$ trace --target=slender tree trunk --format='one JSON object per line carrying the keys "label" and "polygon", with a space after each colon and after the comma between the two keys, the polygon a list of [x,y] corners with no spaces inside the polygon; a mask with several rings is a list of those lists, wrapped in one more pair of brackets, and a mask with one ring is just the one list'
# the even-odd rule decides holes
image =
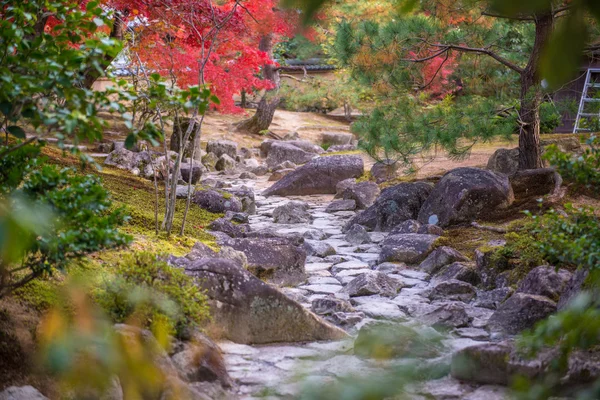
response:
{"label": "slender tree trunk", "polygon": [[[279,70],[273,64],[267,64],[263,66],[263,78],[271,81],[275,87],[271,90],[266,92],[259,103],[256,113],[253,117],[239,123],[237,129],[241,131],[257,134],[268,129],[272,122],[275,111],[281,100],[281,98],[277,95],[280,84]],[[259,50],[267,53],[272,60],[273,54],[273,34],[267,34],[260,39]]]}
{"label": "slender tree trunk", "polygon": [[519,169],[531,169],[542,168],[543,164],[540,143],[540,106],[543,100],[543,95],[540,82],[539,69],[540,56],[543,49],[547,43],[553,30],[554,20],[552,14],[536,15],[536,30],[534,46],[528,63],[521,76],[521,99],[519,146]]}
{"label": "slender tree trunk", "polygon": [[[113,24],[111,29],[110,38],[116,39],[122,41],[124,40],[124,34],[126,29],[125,14],[128,14],[127,10],[125,13],[118,11],[114,11]],[[83,82],[83,87],[90,89],[98,78],[102,75],[96,68],[90,68],[84,72],[85,74]],[[116,57],[105,55],[104,60],[101,66],[103,71],[107,69]]]}

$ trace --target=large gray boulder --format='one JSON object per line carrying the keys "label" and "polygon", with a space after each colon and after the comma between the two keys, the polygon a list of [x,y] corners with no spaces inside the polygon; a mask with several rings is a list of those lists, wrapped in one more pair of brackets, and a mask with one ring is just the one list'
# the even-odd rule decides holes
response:
{"label": "large gray boulder", "polygon": [[300,304],[290,299],[273,287],[263,282],[231,261],[213,258],[194,261],[185,266],[185,272],[196,279],[197,285],[206,290],[207,295],[210,300],[214,324],[220,328],[226,338],[237,343],[252,344],[262,344],[280,342],[298,342],[345,339],[347,335],[344,331],[324,321],[307,310]]}
{"label": "large gray boulder", "polygon": [[286,161],[296,164],[305,164],[314,158],[316,154],[307,152],[304,150],[287,142],[275,142],[271,144],[266,161],[267,166],[270,168],[276,167]]}
{"label": "large gray boulder", "polygon": [[321,154],[325,152],[322,147],[308,141],[302,140],[290,140],[285,142],[285,143],[290,144],[299,148],[309,153],[317,154]]}
{"label": "large gray boulder", "polygon": [[565,363],[566,369],[561,371],[553,367],[559,356],[557,349],[544,348],[533,358],[524,356],[511,340],[497,343],[486,343],[464,348],[454,354],[451,363],[451,373],[452,377],[461,381],[472,382],[480,384],[490,384],[509,385],[518,377],[535,380],[554,375],[552,381],[545,381],[555,385],[555,390],[560,393],[561,398],[576,398],[575,394],[584,387],[596,382],[600,375],[600,353],[596,351],[587,351],[576,350],[572,351]]}
{"label": "large gray boulder", "polygon": [[493,211],[509,207],[514,200],[513,191],[508,179],[505,175],[495,173],[491,171],[468,167],[455,169],[447,173],[435,187],[419,212],[418,220],[424,224],[434,224],[444,227],[466,222],[470,222],[481,216],[488,215]]}
{"label": "large gray boulder", "polygon": [[520,283],[517,289],[517,293],[525,293],[538,295],[547,297],[554,301],[558,301],[572,278],[572,274],[568,271],[564,269],[557,270],[556,268],[549,266],[538,266],[529,272],[525,278]]}
{"label": "large gray boulder", "polygon": [[284,238],[235,238],[225,242],[226,245],[245,254],[248,262],[248,270],[252,272],[255,276],[268,280],[276,284],[286,286],[299,284],[306,279],[305,269],[306,255],[306,251],[301,247],[297,246],[289,240]]}
{"label": "large gray boulder", "polygon": [[517,172],[519,168],[519,149],[517,148],[512,149],[500,148],[495,151],[488,161],[487,168],[492,171],[502,173],[507,175],[511,175]]}
{"label": "large gray boulder", "polygon": [[202,165],[198,163],[194,163],[193,168],[191,163],[182,163],[180,167],[180,172],[182,180],[187,183],[190,183],[190,178],[192,184],[198,183],[202,176],[204,169]]}
{"label": "large gray boulder", "polygon": [[38,390],[31,386],[24,386],[20,387],[12,386],[6,389],[0,393],[0,400],[48,400],[48,398],[41,394]]}
{"label": "large gray boulder", "polygon": [[275,223],[286,224],[290,224],[309,223],[312,221],[312,217],[309,211],[310,207],[306,202],[298,201],[290,201],[285,204],[277,207],[273,211],[273,219]]}
{"label": "large gray boulder", "polygon": [[379,263],[390,262],[403,262],[409,264],[417,264],[423,261],[433,249],[433,245],[438,236],[434,235],[420,234],[401,234],[397,235],[389,236],[382,242],[382,248],[379,259]]}
{"label": "large gray boulder", "polygon": [[407,220],[416,219],[423,204],[431,192],[433,188],[431,184],[424,182],[417,182],[413,183],[403,183],[384,189],[376,200],[374,204],[361,213],[351,219],[347,225],[348,227],[356,223],[364,226],[369,229],[374,230],[389,231],[399,224]]}
{"label": "large gray boulder", "polygon": [[356,208],[361,209],[365,209],[369,207],[374,203],[378,196],[380,192],[379,187],[375,182],[366,181],[365,182],[361,182],[351,186],[345,189],[342,194],[342,198],[345,200],[354,200],[356,203]]}
{"label": "large gray boulder", "polygon": [[224,213],[228,211],[238,212],[242,211],[242,204],[238,198],[228,193],[225,193],[210,189],[197,190],[192,196],[192,202],[202,208],[214,213]]}
{"label": "large gray boulder", "polygon": [[546,297],[538,295],[523,293],[514,293],[511,297],[498,307],[498,308],[490,318],[488,322],[488,327],[490,331],[502,334],[514,335],[526,329],[532,328],[537,322],[547,317],[556,311],[557,307],[555,302]]}
{"label": "large gray boulder", "polygon": [[103,164],[116,167],[120,169],[131,170],[137,166],[137,154],[127,149],[123,148],[118,148],[108,154],[107,158],[105,160]]}
{"label": "large gray boulder", "polygon": [[336,191],[336,185],[341,181],[350,178],[355,178],[361,176],[364,172],[364,164],[362,158],[358,156],[348,155],[339,155],[320,157],[312,160],[303,166],[288,174],[262,193],[266,196],[277,195],[283,196],[294,195],[329,194],[334,194]]}
{"label": "large gray boulder", "polygon": [[544,196],[553,193],[556,186],[556,181],[559,176],[553,168],[539,168],[541,169],[520,170],[509,177],[510,182],[516,199],[521,199],[531,197]]}
{"label": "large gray boulder", "polygon": [[352,134],[343,132],[323,132],[321,136],[322,142],[325,145],[346,145],[350,144],[354,141],[354,137]]}
{"label": "large gray boulder", "polygon": [[226,140],[219,140],[215,141],[208,141],[206,149],[207,153],[211,153],[215,154],[217,158],[218,158],[225,154],[235,160],[237,153],[237,147],[238,147],[237,143],[232,141]]}

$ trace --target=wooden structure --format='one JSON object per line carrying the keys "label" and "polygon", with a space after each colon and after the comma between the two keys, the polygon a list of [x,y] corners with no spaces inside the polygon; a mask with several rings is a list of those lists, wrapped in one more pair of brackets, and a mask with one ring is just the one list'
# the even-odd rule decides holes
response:
{"label": "wooden structure", "polygon": [[560,89],[554,93],[553,100],[557,103],[571,103],[575,105],[562,113],[562,123],[559,127],[555,129],[555,133],[573,133],[577,114],[577,109],[580,102],[584,90],[587,70],[590,68],[600,68],[600,53],[595,53],[587,57],[581,67],[580,71],[574,79],[566,84]]}

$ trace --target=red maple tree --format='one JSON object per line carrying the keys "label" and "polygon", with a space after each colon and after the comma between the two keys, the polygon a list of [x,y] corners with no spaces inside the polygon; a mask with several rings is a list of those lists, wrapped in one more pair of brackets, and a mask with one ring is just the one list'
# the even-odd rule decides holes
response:
{"label": "red maple tree", "polygon": [[267,33],[273,34],[277,39],[290,34],[296,25],[297,18],[293,12],[279,9],[279,0],[229,0],[217,2],[213,0],[108,0],[106,4],[137,22],[136,35],[137,40],[133,45],[145,67],[175,81],[177,85],[183,88],[191,85],[208,84],[213,92],[220,100],[219,110],[226,112],[238,112],[242,110],[234,105],[233,97],[243,90],[250,92],[272,88],[273,82],[260,78],[260,69],[264,65],[273,63],[268,54],[258,50],[259,39]]}

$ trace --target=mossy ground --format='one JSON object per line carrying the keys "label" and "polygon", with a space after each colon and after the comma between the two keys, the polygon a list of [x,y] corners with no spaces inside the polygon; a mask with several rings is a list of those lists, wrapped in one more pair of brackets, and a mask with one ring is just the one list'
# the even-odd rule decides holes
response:
{"label": "mossy ground", "polygon": [[[214,237],[205,231],[205,227],[223,215],[211,213],[192,204],[189,210],[184,235],[173,234],[168,238],[164,232],[155,233],[155,194],[153,182],[133,175],[127,171],[105,166],[100,169],[89,165],[83,166],[79,158],[54,147],[47,146],[42,150],[49,163],[77,169],[77,173],[98,175],[102,180],[103,185],[111,194],[115,207],[124,207],[131,219],[120,229],[133,237],[132,243],[126,248],[115,249],[95,253],[89,256],[84,263],[78,263],[70,267],[68,271],[55,271],[52,275],[33,281],[15,293],[18,297],[37,310],[41,311],[61,304],[64,300],[59,293],[67,280],[67,275],[71,278],[77,278],[77,275],[85,275],[92,279],[100,279],[104,273],[103,267],[113,265],[127,253],[139,251],[172,254],[178,256],[185,255],[197,241],[201,241],[218,251]],[[185,199],[177,200],[177,209],[174,222],[175,231],[179,232],[185,208]],[[159,224],[164,211],[164,187],[159,187]]]}

